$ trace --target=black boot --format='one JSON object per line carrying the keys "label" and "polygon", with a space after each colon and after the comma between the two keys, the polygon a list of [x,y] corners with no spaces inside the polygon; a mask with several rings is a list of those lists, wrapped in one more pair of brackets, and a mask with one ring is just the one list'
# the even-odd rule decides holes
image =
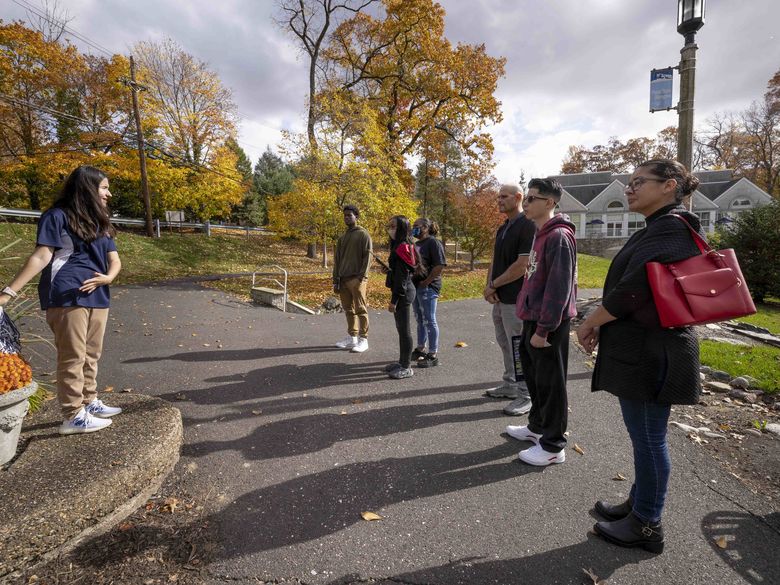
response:
{"label": "black boot", "polygon": [[608,520],[613,521],[622,519],[628,516],[631,512],[633,508],[633,500],[629,497],[625,502],[616,505],[612,505],[604,501],[597,501],[594,507],[596,512]]}
{"label": "black boot", "polygon": [[608,541],[614,544],[625,547],[640,547],[652,553],[659,554],[663,552],[664,544],[663,530],[660,522],[655,524],[643,522],[632,512],[623,519],[610,522],[599,522],[594,525],[594,531]]}

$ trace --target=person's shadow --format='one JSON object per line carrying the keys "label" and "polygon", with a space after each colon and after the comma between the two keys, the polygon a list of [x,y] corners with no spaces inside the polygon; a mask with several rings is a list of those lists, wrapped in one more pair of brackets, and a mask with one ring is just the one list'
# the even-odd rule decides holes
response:
{"label": "person's shadow", "polygon": [[[762,518],[744,512],[730,511],[710,512],[702,521],[702,533],[713,550],[736,572],[749,583],[759,585],[774,583],[780,583],[780,551],[777,546],[780,541],[780,513],[776,512]],[[775,543],[768,547],[767,543]]]}
{"label": "person's shadow", "polygon": [[321,413],[274,421],[259,426],[250,434],[237,439],[222,441],[206,441],[198,443],[184,444],[181,455],[195,457],[222,450],[235,450],[241,452],[245,460],[271,459],[294,456],[326,449],[337,442],[383,436],[427,428],[442,424],[465,422],[502,417],[498,410],[448,413],[442,411],[465,408],[482,404],[485,400],[482,396],[460,400],[427,404],[413,404],[374,409],[364,409],[349,413]]}
{"label": "person's shadow", "polygon": [[[654,558],[654,554],[636,549],[619,549],[605,542],[594,534],[588,533],[580,543],[547,551],[533,555],[502,560],[487,560],[483,557],[475,557],[456,559],[446,564],[387,577],[387,583],[431,583],[451,585],[485,585],[489,584],[504,585],[581,585],[599,582],[606,585],[615,571],[623,566]],[[331,581],[328,585],[364,582],[366,575],[350,574]],[[523,544],[522,535],[517,535],[518,549]]]}

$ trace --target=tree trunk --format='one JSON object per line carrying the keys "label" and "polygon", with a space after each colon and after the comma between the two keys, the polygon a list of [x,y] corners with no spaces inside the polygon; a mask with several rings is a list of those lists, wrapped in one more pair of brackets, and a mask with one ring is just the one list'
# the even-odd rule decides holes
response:
{"label": "tree trunk", "polygon": [[311,259],[316,258],[316,243],[308,243],[307,248],[307,252],[306,257]]}
{"label": "tree trunk", "polygon": [[475,254],[473,250],[470,253],[470,271],[474,271],[475,269]]}
{"label": "tree trunk", "polygon": [[328,241],[324,240],[322,245],[323,249],[322,260],[322,267],[324,268],[328,268],[328,259],[327,242]]}

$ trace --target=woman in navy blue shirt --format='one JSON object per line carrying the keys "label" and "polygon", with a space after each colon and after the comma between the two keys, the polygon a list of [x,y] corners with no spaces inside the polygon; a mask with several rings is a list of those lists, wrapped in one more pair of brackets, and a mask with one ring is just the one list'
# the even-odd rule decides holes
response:
{"label": "woman in navy blue shirt", "polygon": [[41,308],[46,311],[46,319],[54,335],[57,352],[57,395],[65,418],[59,430],[62,435],[97,431],[111,424],[110,417],[120,413],[121,409],[105,405],[97,396],[96,376],[108,315],[110,294],[108,287],[122,268],[113,237],[115,233],[110,221],[107,204],[111,196],[108,179],[102,171],[90,166],[80,166],[69,175],[57,200],[41,217],[38,224],[36,247],[18,274],[0,293],[0,306],[6,304],[36,275],[41,274],[38,290]]}

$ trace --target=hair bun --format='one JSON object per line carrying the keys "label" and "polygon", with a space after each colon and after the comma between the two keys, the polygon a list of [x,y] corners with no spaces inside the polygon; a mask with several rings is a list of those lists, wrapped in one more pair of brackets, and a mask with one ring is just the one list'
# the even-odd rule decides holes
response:
{"label": "hair bun", "polygon": [[697,177],[691,174],[689,174],[685,177],[685,181],[682,187],[683,195],[687,196],[694,192],[698,188],[700,181]]}

